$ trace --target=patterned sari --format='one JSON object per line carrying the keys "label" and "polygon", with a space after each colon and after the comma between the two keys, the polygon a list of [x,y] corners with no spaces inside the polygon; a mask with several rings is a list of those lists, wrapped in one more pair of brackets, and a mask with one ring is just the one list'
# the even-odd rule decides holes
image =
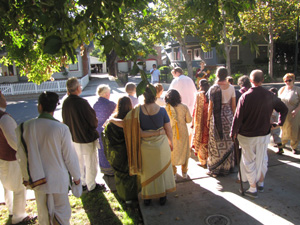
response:
{"label": "patterned sari", "polygon": [[197,154],[199,160],[201,164],[202,165],[206,165],[207,161],[208,153],[208,145],[209,133],[209,129],[207,125],[208,109],[208,102],[206,98],[205,93],[202,91],[197,93],[196,98],[193,115],[193,122],[192,120],[193,127],[192,146]]}
{"label": "patterned sari", "polygon": [[230,131],[233,118],[233,115],[230,103],[222,104],[222,91],[219,85],[215,85],[210,88],[209,93],[209,99],[213,102],[213,106],[214,112],[210,122],[209,134],[208,151],[208,167],[211,175],[218,175],[220,174],[225,175],[229,174],[234,167],[234,144],[230,137]]}

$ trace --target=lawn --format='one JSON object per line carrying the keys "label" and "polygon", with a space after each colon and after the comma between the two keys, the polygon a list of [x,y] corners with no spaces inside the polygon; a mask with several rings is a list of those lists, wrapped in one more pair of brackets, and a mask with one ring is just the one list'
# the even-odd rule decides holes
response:
{"label": "lawn", "polygon": [[[142,225],[143,223],[142,218],[140,214],[138,203],[136,202],[129,206],[120,200],[117,194],[109,191],[101,191],[85,193],[79,198],[74,197],[73,195],[69,196],[72,213],[70,223],[76,225],[74,224],[86,225],[90,224],[95,225],[120,225],[124,224],[129,225],[133,224],[136,225]],[[11,224],[6,206],[2,204],[0,207],[0,225],[4,224],[8,225]],[[28,200],[27,203],[26,212],[31,215],[36,214],[37,216],[37,211],[36,204],[34,200]],[[39,224],[37,220],[33,224]]]}

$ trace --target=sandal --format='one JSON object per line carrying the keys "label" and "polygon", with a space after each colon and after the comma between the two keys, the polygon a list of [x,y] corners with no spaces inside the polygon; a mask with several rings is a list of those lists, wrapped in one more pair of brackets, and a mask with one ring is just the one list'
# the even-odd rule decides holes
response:
{"label": "sandal", "polygon": [[16,225],[30,224],[34,222],[37,218],[37,216],[28,216],[26,217],[21,221],[20,222],[15,224]]}

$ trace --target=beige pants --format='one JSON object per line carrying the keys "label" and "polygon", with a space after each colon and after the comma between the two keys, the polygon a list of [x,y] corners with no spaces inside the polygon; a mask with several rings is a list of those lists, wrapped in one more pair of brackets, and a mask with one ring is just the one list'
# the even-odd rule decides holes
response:
{"label": "beige pants", "polygon": [[[182,165],[181,164],[182,173],[187,173],[188,169],[188,158],[186,162],[186,163]],[[172,164],[173,170],[173,171],[174,176],[177,172],[177,167],[173,165]]]}
{"label": "beige pants", "polygon": [[69,222],[71,215],[71,209],[68,197],[68,193],[58,194],[46,194],[43,192],[39,191],[35,191],[35,195],[37,206],[38,214],[38,218],[39,224],[44,225],[54,225],[59,224],[64,225],[68,225],[71,223]]}

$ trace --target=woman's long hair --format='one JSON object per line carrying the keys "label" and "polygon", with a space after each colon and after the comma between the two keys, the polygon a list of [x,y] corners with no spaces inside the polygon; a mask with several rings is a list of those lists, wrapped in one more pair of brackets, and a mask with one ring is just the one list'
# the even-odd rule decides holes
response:
{"label": "woman's long hair", "polygon": [[126,96],[122,97],[118,100],[117,108],[117,112],[115,118],[122,119],[124,119],[128,112],[132,110],[132,104],[130,98]]}

